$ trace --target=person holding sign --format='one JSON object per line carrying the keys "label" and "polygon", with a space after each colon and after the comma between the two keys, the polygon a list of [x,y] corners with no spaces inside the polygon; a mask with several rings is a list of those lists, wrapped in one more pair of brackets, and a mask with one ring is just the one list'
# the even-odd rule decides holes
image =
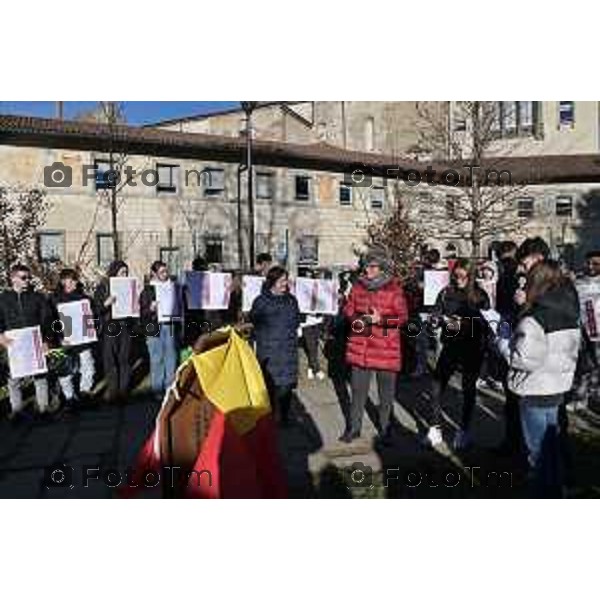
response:
{"label": "person holding sign", "polygon": [[[43,340],[37,339],[38,354],[46,354],[48,350],[47,342],[53,338],[52,331],[52,313],[45,296],[30,289],[31,271],[26,265],[18,264],[12,267],[9,273],[11,288],[0,294],[0,346],[7,350],[14,341],[9,331],[36,327],[40,328]],[[12,410],[11,417],[19,419],[23,406],[21,383],[23,376],[17,377],[11,376],[8,380],[9,398]],[[34,375],[35,396],[38,409],[42,415],[48,411],[49,403],[48,381],[45,373]],[[30,373],[39,373],[40,369],[31,366]],[[26,370],[27,365],[22,365],[23,369],[19,368],[19,372]],[[11,364],[11,371],[17,370],[15,366]],[[22,356],[23,360],[33,357]]]}
{"label": "person holding sign", "polygon": [[396,390],[396,380],[401,369],[402,359],[400,340],[400,327],[406,323],[408,316],[406,300],[401,286],[391,272],[391,265],[383,251],[373,250],[366,257],[365,276],[359,279],[353,286],[347,302],[344,307],[344,315],[350,322],[350,329],[345,359],[352,368],[351,384],[352,396],[350,411],[350,421],[339,440],[345,443],[350,443],[361,435],[362,421],[372,376],[376,374],[379,396],[379,429],[380,441],[387,445],[391,440],[390,422]]}
{"label": "person holding sign", "polygon": [[[51,303],[60,325],[59,331],[55,326],[54,330],[58,335],[68,356],[68,364],[73,366],[80,373],[79,393],[76,392],[73,380],[73,369],[59,376],[59,383],[65,399],[65,408],[69,410],[75,407],[80,399],[80,394],[89,395],[93,387],[95,374],[95,365],[92,350],[92,344],[96,337],[95,323],[92,308],[92,299],[85,294],[77,273],[74,269],[67,268],[60,271],[59,276],[59,286],[51,297]],[[76,312],[75,322],[72,317],[65,314],[68,308],[78,304],[82,308]]]}
{"label": "person holding sign", "polygon": [[107,382],[106,395],[106,401],[111,402],[124,398],[128,391],[131,377],[131,366],[130,362],[131,346],[131,332],[132,322],[129,318],[115,319],[111,317],[111,312],[117,298],[111,294],[110,283],[110,278],[128,276],[129,270],[125,262],[118,260],[110,264],[105,278],[98,284],[94,296],[96,311],[100,318],[100,339],[104,374]]}
{"label": "person holding sign", "polygon": [[289,291],[288,273],[281,266],[274,266],[268,271],[261,295],[254,300],[249,314],[249,318],[254,327],[257,357],[261,366],[272,403],[280,418],[282,426],[290,425],[289,415],[293,389],[297,386],[298,374],[298,354],[297,331],[300,324],[300,314],[297,300]]}
{"label": "person holding sign", "polygon": [[167,389],[173,381],[177,364],[176,324],[174,319],[179,317],[179,300],[177,287],[175,283],[171,281],[167,265],[161,261],[155,261],[151,266],[151,279],[149,284],[145,286],[140,297],[140,313],[145,335],[150,361],[150,376],[152,391],[158,399],[162,399]]}

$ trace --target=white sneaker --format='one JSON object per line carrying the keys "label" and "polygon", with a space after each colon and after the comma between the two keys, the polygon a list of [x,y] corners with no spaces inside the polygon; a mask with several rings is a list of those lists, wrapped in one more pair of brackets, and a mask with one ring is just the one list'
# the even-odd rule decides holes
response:
{"label": "white sneaker", "polygon": [[456,432],[453,443],[453,448],[456,450],[462,450],[466,448],[471,445],[471,438],[470,434],[466,430],[461,429]]}
{"label": "white sneaker", "polygon": [[425,439],[426,443],[431,446],[437,446],[443,444],[443,438],[440,426],[433,426],[429,428],[429,429]]}
{"label": "white sneaker", "polygon": [[317,379],[322,381],[323,380],[325,379],[325,375],[323,371],[318,371],[316,375]]}
{"label": "white sneaker", "polygon": [[315,376],[313,370],[309,368],[307,374],[307,378],[310,380],[314,380]]}

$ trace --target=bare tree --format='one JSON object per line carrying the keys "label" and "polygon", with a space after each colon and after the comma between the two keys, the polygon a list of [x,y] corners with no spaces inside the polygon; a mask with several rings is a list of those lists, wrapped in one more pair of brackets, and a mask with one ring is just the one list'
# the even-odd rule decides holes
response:
{"label": "bare tree", "polygon": [[535,126],[532,103],[520,103],[530,105],[527,115],[519,113],[522,109],[519,104],[476,101],[466,101],[457,103],[443,102],[420,103],[418,107],[418,120],[419,140],[417,145],[421,159],[449,161],[456,169],[445,183],[460,183],[455,187],[437,186],[433,194],[424,194],[422,188],[413,188],[420,221],[431,237],[466,241],[471,258],[481,257],[483,243],[495,237],[514,235],[520,231],[522,225],[517,213],[516,198],[523,193],[524,187],[513,182],[510,172],[495,167],[494,161],[514,152],[518,142],[501,146],[498,142],[505,123],[514,124],[516,133],[520,122],[533,130]]}
{"label": "bare tree", "polygon": [[398,181],[394,185],[394,203],[391,211],[370,222],[367,226],[365,244],[368,249],[378,249],[384,252],[392,264],[396,275],[404,278],[409,275],[411,266],[418,256],[420,246],[423,241],[422,233],[411,218]]}
{"label": "bare tree", "polygon": [[40,227],[45,223],[49,207],[49,202],[45,194],[41,190],[15,187],[0,187],[0,213],[2,217],[0,227],[0,262],[4,272],[15,262],[23,262],[31,266],[34,271],[39,271],[38,267],[40,262],[37,250],[37,233]]}

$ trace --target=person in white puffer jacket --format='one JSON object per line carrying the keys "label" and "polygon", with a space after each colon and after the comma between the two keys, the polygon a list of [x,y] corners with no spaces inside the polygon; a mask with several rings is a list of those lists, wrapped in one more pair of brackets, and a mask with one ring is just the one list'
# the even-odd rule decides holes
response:
{"label": "person in white puffer jacket", "polygon": [[543,496],[552,495],[561,490],[561,473],[557,440],[559,407],[563,402],[565,393],[571,391],[581,342],[578,297],[571,282],[562,272],[557,261],[547,260],[536,264],[528,274],[525,305],[512,335],[501,337],[498,345],[509,364],[508,389],[518,396],[521,421],[537,492]]}

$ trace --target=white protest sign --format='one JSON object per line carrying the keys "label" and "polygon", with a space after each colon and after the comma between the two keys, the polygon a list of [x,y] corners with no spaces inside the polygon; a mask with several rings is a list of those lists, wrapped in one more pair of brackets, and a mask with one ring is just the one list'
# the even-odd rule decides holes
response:
{"label": "white protest sign", "polygon": [[110,294],[116,298],[115,302],[111,306],[113,319],[120,319],[130,317],[139,317],[139,294],[140,288],[138,278],[128,277],[110,277]]}
{"label": "white protest sign", "polygon": [[600,341],[600,282],[588,282],[576,282],[576,288],[579,296],[581,316],[582,323],[585,327],[591,341]]}
{"label": "white protest sign", "polygon": [[64,303],[59,303],[57,307],[64,329],[63,345],[67,346],[73,346],[90,343],[97,341],[97,335],[94,323],[94,319],[89,300],[85,299],[83,300]]}
{"label": "white protest sign", "polygon": [[151,284],[155,289],[155,293],[157,308],[157,316],[159,323],[165,323],[170,322],[174,319],[178,319],[181,315],[178,288],[177,284],[171,281],[152,281]]}
{"label": "white protest sign", "polygon": [[232,285],[232,275],[229,273],[222,273],[194,271],[187,271],[185,275],[187,302],[188,308],[194,310],[202,309],[207,310],[226,310],[229,306],[230,297]]}
{"label": "white protest sign", "polygon": [[424,306],[434,306],[440,292],[449,285],[450,275],[448,270],[424,270]]}
{"label": "white protest sign", "polygon": [[11,378],[18,379],[25,377],[47,373],[47,369],[46,358],[43,351],[43,344],[40,326],[5,331],[5,335],[12,340],[8,347],[8,355],[10,374]]}
{"label": "white protest sign", "polygon": [[255,299],[260,295],[265,278],[260,276],[245,275],[242,279],[242,312],[249,312]]}

